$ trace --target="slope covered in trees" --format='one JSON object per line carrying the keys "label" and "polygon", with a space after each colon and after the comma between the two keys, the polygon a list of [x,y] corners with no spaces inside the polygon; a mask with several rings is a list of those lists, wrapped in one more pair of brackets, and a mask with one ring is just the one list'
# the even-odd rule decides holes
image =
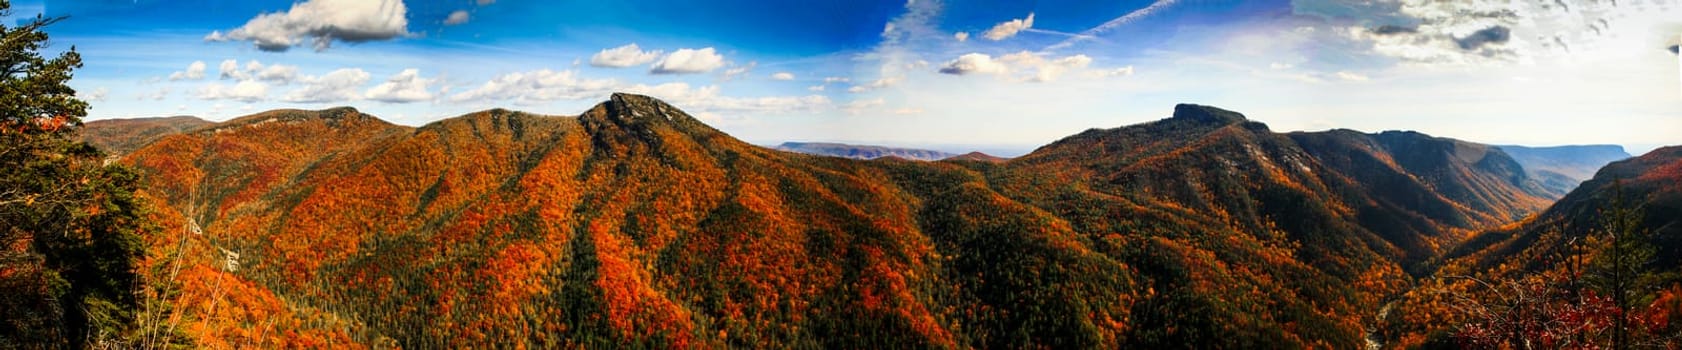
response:
{"label": "slope covered in trees", "polygon": [[1650,347],[1673,348],[1682,343],[1682,302],[1682,274],[1682,210],[1682,147],[1668,147],[1609,165],[1539,215],[1477,236],[1447,254],[1435,277],[1401,299],[1387,331],[1400,345],[1441,344],[1508,346],[1525,342],[1544,348],[1607,348]]}
{"label": "slope covered in trees", "polygon": [[[855,160],[778,152],[743,143],[656,99],[617,94],[577,117],[542,116],[499,109],[475,113],[410,129],[347,109],[267,112],[161,139],[123,159],[138,168],[177,224],[202,228],[184,239],[161,238],[146,266],[185,266],[194,273],[148,274],[148,278],[180,284],[170,320],[186,325],[197,343],[239,344],[267,339],[275,344],[395,344],[415,347],[518,343],[537,346],[639,344],[664,346],[987,347],[1095,347],[1206,344],[1234,347],[1356,347],[1381,300],[1408,287],[1404,268],[1493,219],[1531,211],[1524,200],[1495,200],[1483,193],[1522,194],[1499,168],[1449,166],[1448,176],[1400,164],[1383,170],[1417,183],[1375,184],[1312,151],[1397,159],[1382,148],[1340,152],[1338,142],[1311,147],[1232,112],[1195,105],[1179,105],[1170,119],[1078,134],[1008,162]],[[1427,199],[1397,197],[1417,188]],[[1472,188],[1462,193],[1438,193],[1437,188]]]}
{"label": "slope covered in trees", "polygon": [[129,153],[167,135],[185,132],[215,123],[189,116],[170,117],[122,119],[110,119],[90,121],[84,124],[80,131],[81,140],[111,154],[120,155]]}

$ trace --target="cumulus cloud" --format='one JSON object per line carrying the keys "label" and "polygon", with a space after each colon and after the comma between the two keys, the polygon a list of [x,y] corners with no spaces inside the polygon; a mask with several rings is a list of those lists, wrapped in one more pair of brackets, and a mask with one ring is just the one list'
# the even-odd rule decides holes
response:
{"label": "cumulus cloud", "polygon": [[232,85],[225,85],[221,83],[211,83],[200,88],[197,97],[204,100],[234,100],[248,103],[261,101],[267,98],[268,92],[268,86],[260,82],[247,80],[238,82]]}
{"label": "cumulus cloud", "polygon": [[581,77],[577,71],[570,70],[558,71],[545,69],[535,71],[511,73],[494,78],[476,88],[447,97],[452,102],[507,101],[525,105],[539,104],[557,100],[601,99],[614,92],[627,92],[652,96],[680,106],[698,115],[710,115],[716,112],[736,112],[781,113],[816,110],[833,106],[828,98],[820,95],[755,97],[734,97],[721,95],[721,87],[714,85],[695,87],[681,82],[652,85],[623,83],[612,79],[592,79]]}
{"label": "cumulus cloud", "polygon": [[1014,36],[1021,31],[1032,28],[1034,21],[1034,13],[1029,13],[1026,18],[1013,20],[999,23],[981,35],[985,38],[994,41],[1000,41]]}
{"label": "cumulus cloud", "polygon": [[788,72],[778,72],[771,75],[770,78],[774,80],[779,80],[783,81],[794,80],[796,76],[792,73]]}
{"label": "cumulus cloud", "polygon": [[997,74],[1004,73],[1008,71],[1007,67],[1000,63],[995,61],[991,56],[979,53],[970,53],[962,55],[955,59],[944,64],[939,70],[940,73],[957,75],[980,74]]}
{"label": "cumulus cloud", "polygon": [[290,92],[282,99],[288,102],[299,103],[328,103],[350,101],[355,100],[361,97],[360,89],[370,78],[370,74],[358,68],[346,68],[333,71],[319,77],[313,76],[303,77],[300,81],[304,86]]}
{"label": "cumulus cloud", "polygon": [[1408,64],[1431,65],[1503,64],[1570,55],[1574,57],[1620,55],[1634,46],[1655,45],[1674,36],[1674,32],[1654,29],[1682,27],[1682,7],[1656,2],[1559,1],[1519,2],[1483,0],[1459,1],[1392,0],[1383,1],[1345,2],[1326,0],[1295,0],[1292,5],[1296,13],[1321,16],[1343,24],[1338,32],[1360,44],[1370,45],[1373,53],[1398,59]]}
{"label": "cumulus cloud", "polygon": [[334,41],[353,43],[393,39],[407,34],[406,6],[399,0],[310,0],[293,4],[288,11],[262,14],[250,20],[244,25],[226,32],[216,31],[204,37],[206,41],[220,42],[227,41],[250,41],[259,49],[265,51],[283,51],[308,42],[318,51],[329,49]]}
{"label": "cumulus cloud", "polygon": [[251,78],[249,74],[242,70],[236,60],[232,59],[228,59],[223,61],[219,66],[220,79],[248,80]]}
{"label": "cumulus cloud", "polygon": [[169,75],[169,80],[173,81],[182,80],[196,80],[203,79],[208,65],[202,61],[194,61],[183,71],[178,71],[174,72]]}
{"label": "cumulus cloud", "polygon": [[433,99],[435,95],[427,89],[436,80],[422,78],[418,69],[408,68],[389,78],[383,83],[377,85],[365,92],[364,97],[370,100],[391,103],[407,103],[425,101]]}
{"label": "cumulus cloud", "polygon": [[456,102],[512,100],[520,104],[530,104],[558,100],[574,100],[598,97],[611,92],[614,87],[620,85],[617,81],[609,79],[587,79],[579,77],[577,71],[571,70],[555,71],[546,69],[536,71],[509,73],[494,78],[473,89],[450,96],[448,100]]}
{"label": "cumulus cloud", "polygon": [[715,85],[693,88],[685,83],[678,82],[650,86],[640,84],[621,87],[619,91],[648,95],[682,106],[706,112],[738,112],[781,113],[818,110],[832,105],[832,101],[822,95],[758,97],[731,97],[722,95],[720,86]]}
{"label": "cumulus cloud", "polygon": [[259,80],[281,84],[287,84],[296,78],[298,73],[298,66],[277,64],[273,65],[266,65],[256,60],[247,61],[243,66],[236,59],[229,59],[221,62],[218,67],[220,79],[227,79],[239,81],[252,80]]}
{"label": "cumulus cloud", "polygon": [[958,41],[959,42],[966,42],[970,35],[970,33],[966,32],[958,32],[953,35],[954,39]]}
{"label": "cumulus cloud", "polygon": [[1340,79],[1348,81],[1366,81],[1370,80],[1368,76],[1361,74],[1353,72],[1345,71],[1339,71],[1334,75]]}
{"label": "cumulus cloud", "polygon": [[636,43],[631,43],[626,45],[609,49],[604,49],[591,57],[589,63],[591,66],[609,68],[621,68],[645,64],[652,62],[658,58],[663,52],[659,50],[646,51],[642,51]]}
{"label": "cumulus cloud", "polygon": [[283,84],[285,84],[295,79],[298,73],[298,66],[276,64],[265,67],[258,66],[259,69],[252,69],[248,66],[248,70],[257,72],[255,77],[260,80],[277,82]]}
{"label": "cumulus cloud", "polygon": [[452,12],[444,19],[443,24],[446,25],[453,25],[466,24],[470,19],[470,13],[464,10],[457,10]]}
{"label": "cumulus cloud", "polygon": [[699,49],[679,49],[662,58],[652,66],[650,73],[657,74],[689,74],[709,72],[725,65],[723,56],[716,53],[715,49],[710,47]]}
{"label": "cumulus cloud", "polygon": [[809,91],[816,92],[821,92],[826,90],[826,86],[824,85],[814,85],[807,88]]}

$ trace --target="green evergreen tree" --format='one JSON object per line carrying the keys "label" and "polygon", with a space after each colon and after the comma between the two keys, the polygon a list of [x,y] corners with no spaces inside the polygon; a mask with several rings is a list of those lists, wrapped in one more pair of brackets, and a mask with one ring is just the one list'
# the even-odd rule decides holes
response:
{"label": "green evergreen tree", "polygon": [[[88,105],[75,97],[75,91],[66,84],[82,61],[73,48],[52,58],[41,56],[49,40],[43,28],[63,19],[39,17],[15,28],[0,24],[0,347],[47,348],[81,348],[111,344],[132,331],[136,280],[134,267],[143,246],[138,234],[144,226],[140,199],[134,195],[138,177],[128,168],[104,165],[101,152],[75,138]],[[10,0],[0,0],[0,14],[10,15]]]}
{"label": "green evergreen tree", "polygon": [[1595,258],[1591,266],[1590,283],[1602,293],[1610,297],[1620,314],[1614,320],[1612,335],[1613,349],[1627,349],[1633,342],[1631,338],[1639,334],[1632,334],[1630,319],[1637,305],[1650,294],[1649,287],[1652,275],[1645,267],[1654,257],[1656,249],[1642,223],[1643,217],[1640,209],[1625,202],[1621,181],[1613,184],[1613,197],[1608,207],[1602,208],[1599,235],[1608,242]]}

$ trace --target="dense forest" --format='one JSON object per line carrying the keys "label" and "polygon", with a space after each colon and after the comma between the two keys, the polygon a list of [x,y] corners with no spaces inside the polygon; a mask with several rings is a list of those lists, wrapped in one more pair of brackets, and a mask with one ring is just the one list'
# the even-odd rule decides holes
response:
{"label": "dense forest", "polygon": [[87,108],[65,84],[80,61],[74,49],[53,58],[40,57],[43,20],[2,31],[0,95],[0,348],[392,348],[529,347],[542,348],[1295,348],[1422,347],[1529,348],[1676,347],[1682,340],[1681,266],[1682,148],[1668,148],[1610,165],[1564,196],[1497,147],[1409,132],[1362,133],[1348,130],[1278,133],[1233,111],[1184,103],[1160,121],[1078,133],[1011,160],[977,156],[931,162],[894,159],[860,160],[790,153],[749,145],[651,97],[619,93],[576,116],[544,116],[495,108],[409,128],[349,108],[268,111],[217,123],[180,119],[82,124]]}

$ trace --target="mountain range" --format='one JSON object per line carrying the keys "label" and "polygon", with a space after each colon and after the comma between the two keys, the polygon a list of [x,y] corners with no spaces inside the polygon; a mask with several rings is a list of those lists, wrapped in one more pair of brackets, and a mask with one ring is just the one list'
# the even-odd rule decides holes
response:
{"label": "mountain range", "polygon": [[874,159],[886,157],[895,157],[904,159],[929,161],[940,160],[953,157],[958,155],[945,152],[919,149],[835,143],[811,142],[785,142],[773,148],[777,150],[807,154],[859,159]]}
{"label": "mountain range", "polygon": [[[1352,348],[1366,344],[1383,305],[1411,290],[1415,280],[1472,249],[1461,244],[1542,211],[1562,193],[1502,148],[1409,132],[1363,133],[1349,130],[1279,133],[1236,112],[1201,105],[1179,104],[1168,118],[1138,125],[1084,131],[1009,160],[973,155],[933,162],[890,157],[869,161],[777,151],[744,143],[657,99],[616,93],[578,116],[547,116],[497,109],[463,115],[414,128],[389,123],[349,108],[271,111],[159,137],[121,158],[144,174],[146,193],[162,203],[154,216],[168,227],[192,227],[148,238],[150,269],[187,271],[151,277],[178,287],[177,316],[199,345],[464,347],[490,344],[547,347],[933,347],[948,348],[1127,347]],[[1599,172],[1660,173],[1675,166],[1635,166],[1641,158]],[[1557,161],[1554,173],[1593,162]],[[1584,199],[1579,188],[1559,202]],[[1583,188],[1603,188],[1599,175]]]}

